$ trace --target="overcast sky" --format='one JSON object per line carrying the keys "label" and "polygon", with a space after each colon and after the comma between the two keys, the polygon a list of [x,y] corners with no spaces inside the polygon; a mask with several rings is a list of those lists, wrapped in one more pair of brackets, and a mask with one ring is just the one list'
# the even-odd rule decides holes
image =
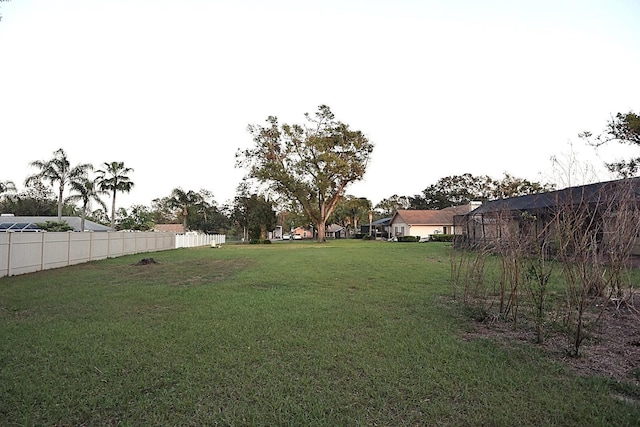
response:
{"label": "overcast sky", "polygon": [[[22,190],[24,177],[37,171],[28,167],[29,161],[50,159],[57,148],[64,148],[72,164],[123,161],[133,171],[134,190],[128,195],[118,195],[119,207],[150,203],[153,198],[168,196],[173,188],[211,190],[220,205],[233,197],[245,171],[234,168],[236,150],[253,144],[246,125],[263,124],[268,115],[276,115],[281,122],[300,123],[321,104],[329,105],[338,119],[364,132],[376,146],[364,180],[347,188],[347,193],[377,202],[394,194],[412,196],[445,176],[469,173],[499,178],[504,173],[539,181],[549,176],[550,156],[566,153],[571,142],[584,161],[599,166],[600,159],[576,137],[583,130],[600,131],[615,112],[640,111],[640,1],[636,0],[476,0],[324,0],[320,1],[172,0],[14,0],[0,3],[0,180],[12,180]],[[599,156],[612,161],[624,152],[611,150]]]}

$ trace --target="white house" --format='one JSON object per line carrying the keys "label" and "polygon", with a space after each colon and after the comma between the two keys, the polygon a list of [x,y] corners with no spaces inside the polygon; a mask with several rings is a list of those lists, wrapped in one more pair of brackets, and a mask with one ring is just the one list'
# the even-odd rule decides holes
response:
{"label": "white house", "polygon": [[472,203],[466,205],[450,207],[439,210],[399,210],[395,212],[389,224],[390,237],[411,236],[417,236],[424,237],[435,234],[455,234],[461,230],[454,230],[454,216],[459,215],[463,215],[478,207],[478,203]]}

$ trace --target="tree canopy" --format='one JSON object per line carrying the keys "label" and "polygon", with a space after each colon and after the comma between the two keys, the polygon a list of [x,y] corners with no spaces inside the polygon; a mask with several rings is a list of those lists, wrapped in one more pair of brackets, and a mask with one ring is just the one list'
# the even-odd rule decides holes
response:
{"label": "tree canopy", "polygon": [[61,221],[63,206],[63,194],[66,186],[72,181],[86,175],[88,171],[93,169],[92,164],[81,164],[71,167],[66,152],[61,148],[54,152],[53,158],[49,160],[40,160],[31,162],[29,166],[40,168],[39,172],[26,178],[25,183],[27,186],[36,182],[49,182],[53,187],[56,183],[58,187],[58,221]]}
{"label": "tree canopy", "polygon": [[247,130],[253,135],[254,147],[244,150],[239,150],[236,155],[237,161],[236,166],[248,168],[248,176],[268,185],[277,193],[284,197],[298,201],[307,215],[317,226],[319,242],[324,240],[326,222],[347,186],[363,177],[374,146],[361,131],[350,129],[348,125],[337,120],[327,105],[321,105],[315,114],[305,113],[306,123],[302,125],[296,124],[280,124],[275,116],[268,117],[266,126],[250,125]]}
{"label": "tree canopy", "polygon": [[7,180],[3,181],[0,181],[0,198],[6,193],[12,193],[17,191],[16,187],[13,181]]}
{"label": "tree canopy", "polygon": [[133,168],[125,167],[124,162],[117,162],[104,162],[101,169],[95,171],[98,175],[97,182],[100,189],[106,191],[110,191],[112,199],[111,216],[111,227],[114,228],[115,224],[116,202],[116,196],[117,192],[130,192],[134,185],[128,174],[133,172]]}
{"label": "tree canopy", "polygon": [[81,231],[85,231],[85,221],[86,217],[89,212],[89,208],[92,202],[96,203],[106,211],[106,204],[102,201],[101,196],[109,194],[105,191],[99,189],[95,181],[91,180],[86,176],[81,176],[74,179],[70,182],[71,190],[75,193],[68,197],[66,201],[71,203],[82,202],[81,217]]}
{"label": "tree canopy", "polygon": [[243,231],[243,238],[245,241],[252,240],[263,240],[267,238],[269,231],[273,230],[276,224],[276,213],[273,208],[273,204],[265,197],[254,192],[251,192],[247,183],[244,181],[238,186],[236,198],[234,198],[231,218]]}
{"label": "tree canopy", "polygon": [[[604,131],[595,137],[591,132],[584,132],[578,135],[589,142],[593,145],[598,146],[612,142],[640,146],[640,116],[632,111],[625,113],[618,113],[608,121]],[[617,173],[622,177],[627,177],[636,176],[640,170],[640,156],[626,160],[621,160],[606,164],[609,171]]]}
{"label": "tree canopy", "polygon": [[512,197],[549,191],[553,189],[553,185],[535,182],[505,174],[502,179],[494,179],[488,176],[477,176],[467,173],[460,175],[450,176],[439,179],[437,183],[429,186],[420,194],[409,198],[411,209],[443,209],[447,207],[466,204],[472,201],[485,201]]}
{"label": "tree canopy", "polygon": [[367,198],[361,197],[356,197],[351,195],[347,195],[341,197],[331,217],[333,223],[339,224],[347,229],[347,236],[352,235],[357,232],[359,224],[368,219],[369,214],[372,209],[372,204]]}
{"label": "tree canopy", "polygon": [[408,209],[411,205],[410,198],[406,196],[399,196],[396,194],[382,200],[377,204],[375,205],[375,209],[381,217],[389,217],[393,215],[396,210],[403,209]]}

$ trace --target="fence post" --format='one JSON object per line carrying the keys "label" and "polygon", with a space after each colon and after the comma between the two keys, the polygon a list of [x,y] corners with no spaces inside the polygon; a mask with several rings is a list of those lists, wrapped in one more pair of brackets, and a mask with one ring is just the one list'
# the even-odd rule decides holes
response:
{"label": "fence post", "polygon": [[67,237],[68,235],[67,242],[67,266],[71,265],[70,261],[71,257],[71,233],[74,231],[67,231]]}
{"label": "fence post", "polygon": [[46,253],[45,248],[45,237],[46,233],[40,233],[41,235],[41,249],[40,254],[41,258],[40,263],[40,271],[44,271],[45,268],[44,263]]}
{"label": "fence post", "polygon": [[12,237],[13,233],[11,232],[9,233],[8,246],[7,266],[7,276],[11,276],[11,264],[12,244]]}

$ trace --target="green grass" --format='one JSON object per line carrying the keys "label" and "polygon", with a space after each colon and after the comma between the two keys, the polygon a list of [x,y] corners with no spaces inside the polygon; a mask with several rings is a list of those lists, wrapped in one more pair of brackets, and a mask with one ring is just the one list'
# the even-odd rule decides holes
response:
{"label": "green grass", "polygon": [[[337,241],[324,244],[296,242],[268,245],[228,245],[222,249],[198,248],[124,257],[31,274],[0,279],[0,425],[102,425],[355,426],[576,425],[639,425],[640,407],[615,398],[615,384],[605,379],[581,378],[528,345],[503,347],[487,339],[465,340],[461,336],[466,327],[458,308],[441,296],[449,295],[449,244],[428,244]],[[159,264],[135,267],[136,261],[151,255]]]}

